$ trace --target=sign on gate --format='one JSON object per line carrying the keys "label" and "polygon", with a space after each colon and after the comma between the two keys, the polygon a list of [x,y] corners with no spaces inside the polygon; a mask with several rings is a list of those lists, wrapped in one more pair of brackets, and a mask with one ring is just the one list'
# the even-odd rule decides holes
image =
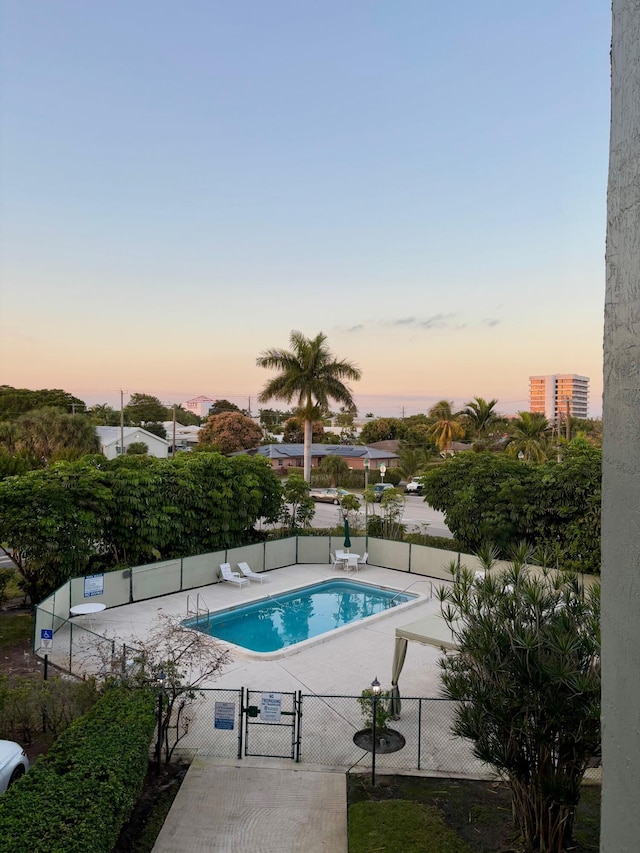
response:
{"label": "sign on gate", "polygon": [[282,694],[278,693],[261,693],[261,702],[260,717],[262,722],[281,723]]}
{"label": "sign on gate", "polygon": [[215,701],[214,720],[214,728],[219,729],[234,730],[235,710],[235,702],[221,702]]}

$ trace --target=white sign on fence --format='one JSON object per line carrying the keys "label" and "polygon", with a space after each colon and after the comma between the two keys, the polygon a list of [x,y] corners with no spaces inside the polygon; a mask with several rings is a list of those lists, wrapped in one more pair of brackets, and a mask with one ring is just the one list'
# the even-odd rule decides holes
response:
{"label": "white sign on fence", "polygon": [[262,722],[280,723],[281,719],[281,693],[261,693],[261,705],[260,716]]}
{"label": "white sign on fence", "polygon": [[235,702],[221,702],[215,701],[214,720],[214,729],[222,729],[233,730],[235,717]]}
{"label": "white sign on fence", "polygon": [[104,574],[95,574],[95,575],[84,576],[84,597],[90,597],[104,594]]}

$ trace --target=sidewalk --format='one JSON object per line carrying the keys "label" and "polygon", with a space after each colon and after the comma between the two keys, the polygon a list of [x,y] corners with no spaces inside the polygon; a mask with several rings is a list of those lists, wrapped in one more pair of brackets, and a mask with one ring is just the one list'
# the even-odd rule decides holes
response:
{"label": "sidewalk", "polygon": [[196,756],[184,780],[154,847],[153,853],[276,853],[347,853],[346,773],[307,769],[279,759],[254,759],[250,764],[245,760],[236,763],[222,759]]}

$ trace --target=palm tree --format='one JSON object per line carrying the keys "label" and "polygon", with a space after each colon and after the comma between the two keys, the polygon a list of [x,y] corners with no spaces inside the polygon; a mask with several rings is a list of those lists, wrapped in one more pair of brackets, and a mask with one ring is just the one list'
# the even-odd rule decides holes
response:
{"label": "palm tree", "polygon": [[517,417],[511,422],[510,433],[506,450],[508,455],[530,461],[543,461],[547,459],[550,447],[549,442],[549,436],[550,424],[544,414],[536,412],[519,411]]}
{"label": "palm tree", "polygon": [[497,418],[494,408],[498,401],[496,398],[488,401],[480,397],[476,397],[467,403],[465,409],[462,410],[462,414],[466,417],[473,428],[475,433],[479,437],[486,437],[489,428],[496,422]]}
{"label": "palm tree", "polygon": [[450,450],[453,439],[464,437],[464,430],[460,423],[456,420],[456,416],[453,412],[453,403],[446,400],[441,400],[432,407],[429,412],[429,416],[433,421],[432,425],[429,429],[429,433],[442,455],[446,455]]}
{"label": "palm tree", "polygon": [[304,480],[310,482],[312,429],[313,422],[323,416],[329,410],[329,401],[333,400],[350,410],[355,410],[355,405],[351,391],[343,380],[360,380],[361,370],[350,362],[343,360],[336,360],[326,344],[327,337],[321,332],[313,338],[306,338],[301,332],[293,330],[290,335],[291,350],[271,349],[264,352],[257,358],[257,366],[278,370],[279,374],[267,382],[258,398],[261,404],[275,398],[284,400],[288,403],[295,399],[297,403],[297,414],[304,422]]}
{"label": "palm tree", "polygon": [[401,444],[398,451],[399,459],[399,463],[397,469],[404,479],[409,480],[418,474],[422,473],[425,468],[428,458],[427,453],[424,448],[411,446],[406,444]]}

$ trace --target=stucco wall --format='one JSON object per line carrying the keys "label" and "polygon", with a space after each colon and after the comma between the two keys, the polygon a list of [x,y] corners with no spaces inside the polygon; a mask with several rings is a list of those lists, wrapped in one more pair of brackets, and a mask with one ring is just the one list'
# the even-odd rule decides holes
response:
{"label": "stucco wall", "polygon": [[636,853],[640,848],[640,420],[640,3],[636,0],[613,0],[612,95],[607,247],[607,287],[605,311],[604,374],[603,512],[602,516],[603,586],[603,798],[601,848],[602,853]]}

